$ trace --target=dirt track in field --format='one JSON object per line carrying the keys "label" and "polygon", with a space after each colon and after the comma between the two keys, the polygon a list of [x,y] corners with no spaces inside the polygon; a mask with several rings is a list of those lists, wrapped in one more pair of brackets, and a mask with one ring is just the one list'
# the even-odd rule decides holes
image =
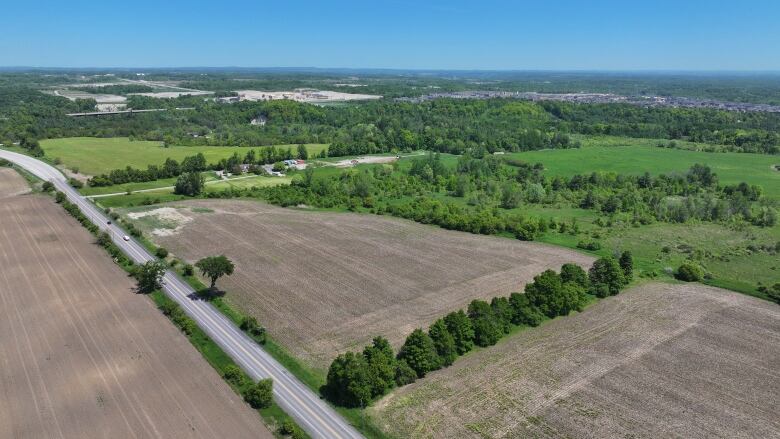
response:
{"label": "dirt track in field", "polygon": [[459,359],[452,367],[432,374],[417,383],[391,393],[371,409],[381,426],[404,437],[551,437],[610,438],[614,437],[755,438],[780,437],[780,306],[740,294],[697,284],[675,285],[655,283],[638,287],[588,307],[583,313],[551,321],[541,327],[516,334],[495,346]]}
{"label": "dirt track in field", "polygon": [[10,195],[26,183],[17,175],[0,170],[0,336],[0,438],[243,438],[272,437],[257,413],[250,409],[222,380],[185,338],[154,306],[151,299],[132,293],[133,282],[114,264],[103,250],[93,244],[94,239],[50,197],[39,195]]}
{"label": "dirt track in field", "polygon": [[[593,258],[572,251],[546,245],[444,230],[390,217],[284,209],[252,201],[195,200],[169,204],[180,207],[179,212],[192,218],[169,236],[154,236],[155,240],[177,255],[191,262],[205,256],[224,254],[236,263],[236,273],[219,281],[218,285],[229,292],[230,298],[257,316],[270,332],[297,356],[323,369],[337,354],[348,349],[362,348],[373,336],[384,335],[397,347],[414,328],[427,325],[448,312],[466,306],[473,298],[488,298],[522,289],[524,283],[547,268],[559,269],[563,263],[572,262],[589,265]],[[148,231],[155,224],[145,223]]]}

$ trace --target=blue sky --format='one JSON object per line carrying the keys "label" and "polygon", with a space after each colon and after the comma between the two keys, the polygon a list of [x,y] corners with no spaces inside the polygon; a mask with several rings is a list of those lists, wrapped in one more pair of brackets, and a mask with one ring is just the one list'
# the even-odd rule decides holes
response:
{"label": "blue sky", "polygon": [[132,0],[7,2],[2,6],[3,24],[0,34],[0,66],[123,67],[230,66],[255,67],[331,67],[429,69],[722,70],[780,70],[780,1],[610,0],[462,1],[458,0],[328,1],[274,0],[197,2]]}

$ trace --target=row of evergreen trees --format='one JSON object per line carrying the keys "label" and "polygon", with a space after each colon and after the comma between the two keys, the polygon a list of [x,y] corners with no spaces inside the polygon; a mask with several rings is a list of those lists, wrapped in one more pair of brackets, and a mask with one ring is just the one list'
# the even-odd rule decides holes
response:
{"label": "row of evergreen trees", "polygon": [[474,346],[485,347],[493,345],[517,326],[538,326],[544,319],[567,315],[573,311],[581,311],[588,301],[588,295],[603,297],[617,294],[632,279],[633,261],[630,253],[626,251],[619,258],[605,257],[596,261],[587,273],[576,264],[563,264],[559,274],[553,270],[546,270],[525,286],[525,294],[513,293],[508,297],[494,297],[491,301],[473,300],[466,310],[455,311],[435,321],[426,331],[418,328],[409,335],[396,355],[387,339],[378,336],[361,352],[348,352],[340,355],[331,363],[323,391],[324,395],[335,404],[348,407],[364,407],[393,388],[411,383],[432,371],[449,366],[461,355],[472,350]]}

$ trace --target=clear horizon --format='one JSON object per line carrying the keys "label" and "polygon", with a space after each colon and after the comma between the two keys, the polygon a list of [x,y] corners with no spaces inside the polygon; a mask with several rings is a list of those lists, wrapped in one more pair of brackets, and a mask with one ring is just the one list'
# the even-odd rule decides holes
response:
{"label": "clear horizon", "polygon": [[7,67],[120,69],[189,68],[271,68],[284,65],[288,68],[361,69],[472,71],[673,72],[780,72],[780,30],[775,23],[780,16],[779,3],[762,0],[739,4],[726,1],[659,1],[628,5],[616,0],[598,0],[584,5],[573,0],[563,0],[552,5],[496,0],[479,3],[460,1],[415,3],[404,0],[367,3],[350,0],[338,0],[326,3],[298,0],[281,3],[236,1],[215,4],[173,1],[163,4],[141,0],[129,5],[75,1],[66,3],[47,1],[34,5],[17,3],[4,6],[8,21],[0,38],[0,64]]}

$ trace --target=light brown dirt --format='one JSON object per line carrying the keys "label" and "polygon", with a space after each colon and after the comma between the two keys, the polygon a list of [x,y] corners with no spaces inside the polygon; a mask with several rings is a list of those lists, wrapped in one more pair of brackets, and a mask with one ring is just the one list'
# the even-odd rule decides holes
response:
{"label": "light brown dirt", "polygon": [[780,309],[778,305],[725,290],[695,284],[677,285],[655,283],[638,287],[588,307],[583,313],[553,320],[541,327],[520,332],[497,345],[461,358],[452,367],[431,374],[422,380],[391,393],[371,409],[379,424],[403,437],[550,437],[611,438],[615,437],[748,438],[780,437]]}
{"label": "light brown dirt", "polygon": [[[569,250],[535,243],[449,231],[394,218],[371,215],[318,212],[279,208],[252,201],[196,200],[171,204],[193,219],[172,236],[152,236],[155,241],[191,263],[205,256],[224,254],[236,263],[236,273],[219,281],[217,285],[229,292],[228,297],[256,316],[272,335],[297,356],[320,368],[325,368],[337,354],[348,349],[360,348],[376,335],[384,335],[397,347],[414,328],[424,326],[447,313],[465,306],[474,298],[490,298],[522,289],[525,283],[547,268],[559,269],[563,263],[572,262],[589,265],[593,258]],[[146,221],[147,230],[156,224]],[[202,214],[204,207],[214,212]]]}
{"label": "light brown dirt", "polygon": [[14,169],[5,167],[0,167],[0,199],[11,197],[30,192],[30,188],[27,183]]}
{"label": "light brown dirt", "polygon": [[40,195],[4,196],[25,182],[20,177],[1,171],[0,176],[0,346],[0,438],[272,438],[257,413],[249,408],[222,380],[185,338],[154,306],[150,299],[132,292],[133,283],[93,241],[93,237],[49,197]]}

